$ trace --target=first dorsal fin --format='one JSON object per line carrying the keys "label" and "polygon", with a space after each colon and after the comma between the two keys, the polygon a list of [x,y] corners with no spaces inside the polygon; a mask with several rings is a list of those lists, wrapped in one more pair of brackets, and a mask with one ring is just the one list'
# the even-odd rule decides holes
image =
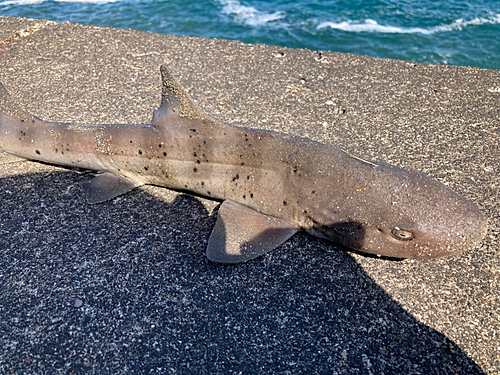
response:
{"label": "first dorsal fin", "polygon": [[193,119],[202,119],[207,117],[195,105],[181,86],[176,81],[166,66],[162,65],[160,69],[162,77],[162,102],[160,107],[154,111],[153,118],[153,124],[155,124],[166,116],[176,114],[182,117]]}

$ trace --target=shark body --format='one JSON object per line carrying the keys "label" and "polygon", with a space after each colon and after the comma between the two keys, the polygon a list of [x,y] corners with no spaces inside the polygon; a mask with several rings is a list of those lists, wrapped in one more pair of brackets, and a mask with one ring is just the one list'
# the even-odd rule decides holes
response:
{"label": "shark body", "polygon": [[95,177],[82,185],[90,204],[103,202],[144,184],[150,184],[193,192],[203,196],[224,201],[218,210],[218,218],[207,247],[207,255],[212,261],[224,263],[239,263],[255,258],[274,249],[300,230],[362,252],[398,258],[433,258],[463,251],[477,246],[486,234],[487,221],[478,207],[439,182],[415,171],[404,169],[381,162],[371,163],[349,155],[334,147],[295,136],[268,131],[238,127],[217,121],[202,113],[191,101],[166,68],[161,66],[163,88],[161,105],[154,113],[152,123],[141,125],[89,125],[47,122],[25,112],[11,100],[5,88],[0,84],[0,150],[28,159],[99,171]]}

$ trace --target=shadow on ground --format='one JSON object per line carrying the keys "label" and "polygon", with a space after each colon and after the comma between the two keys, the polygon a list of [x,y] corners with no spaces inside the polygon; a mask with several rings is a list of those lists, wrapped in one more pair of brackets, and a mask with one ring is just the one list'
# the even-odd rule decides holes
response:
{"label": "shadow on ground", "polygon": [[188,195],[181,195],[169,204],[139,189],[115,200],[97,206],[87,206],[77,182],[90,177],[69,172],[42,173],[0,179],[0,373],[169,373],[184,374],[273,373],[482,374],[481,370],[464,352],[445,336],[415,320],[370,279],[349,254],[304,234],[295,236],[273,253],[242,265],[224,266],[211,263],[204,255],[206,244],[215,220],[198,200]]}

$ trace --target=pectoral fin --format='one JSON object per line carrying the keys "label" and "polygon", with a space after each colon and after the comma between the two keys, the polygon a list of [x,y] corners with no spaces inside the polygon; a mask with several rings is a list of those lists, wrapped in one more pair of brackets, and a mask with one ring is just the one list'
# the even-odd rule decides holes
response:
{"label": "pectoral fin", "polygon": [[247,261],[253,259],[271,251],[295,234],[299,229],[291,224],[290,222],[262,214],[252,209],[230,200],[225,200],[219,208],[216,225],[209,239],[207,250],[207,257],[212,261],[220,263],[238,263]]}
{"label": "pectoral fin", "polygon": [[90,180],[80,184],[84,190],[89,204],[94,204],[101,203],[126,193],[136,187],[143,185],[142,183],[128,179],[122,176],[118,176],[108,172],[106,172],[97,175]]}

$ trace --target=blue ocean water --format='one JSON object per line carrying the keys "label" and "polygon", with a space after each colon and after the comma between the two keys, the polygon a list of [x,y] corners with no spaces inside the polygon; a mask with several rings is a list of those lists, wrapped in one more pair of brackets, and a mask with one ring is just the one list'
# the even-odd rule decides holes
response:
{"label": "blue ocean water", "polygon": [[249,43],[262,43],[315,50],[326,50],[422,62],[473,66],[500,70],[500,1],[496,0],[420,0],[348,0],[327,1],[315,0],[214,0],[199,1],[177,0],[162,1],[150,0],[0,0],[0,15],[47,19],[59,22],[68,21],[107,27],[129,28],[160,33],[204,37],[234,39]]}

